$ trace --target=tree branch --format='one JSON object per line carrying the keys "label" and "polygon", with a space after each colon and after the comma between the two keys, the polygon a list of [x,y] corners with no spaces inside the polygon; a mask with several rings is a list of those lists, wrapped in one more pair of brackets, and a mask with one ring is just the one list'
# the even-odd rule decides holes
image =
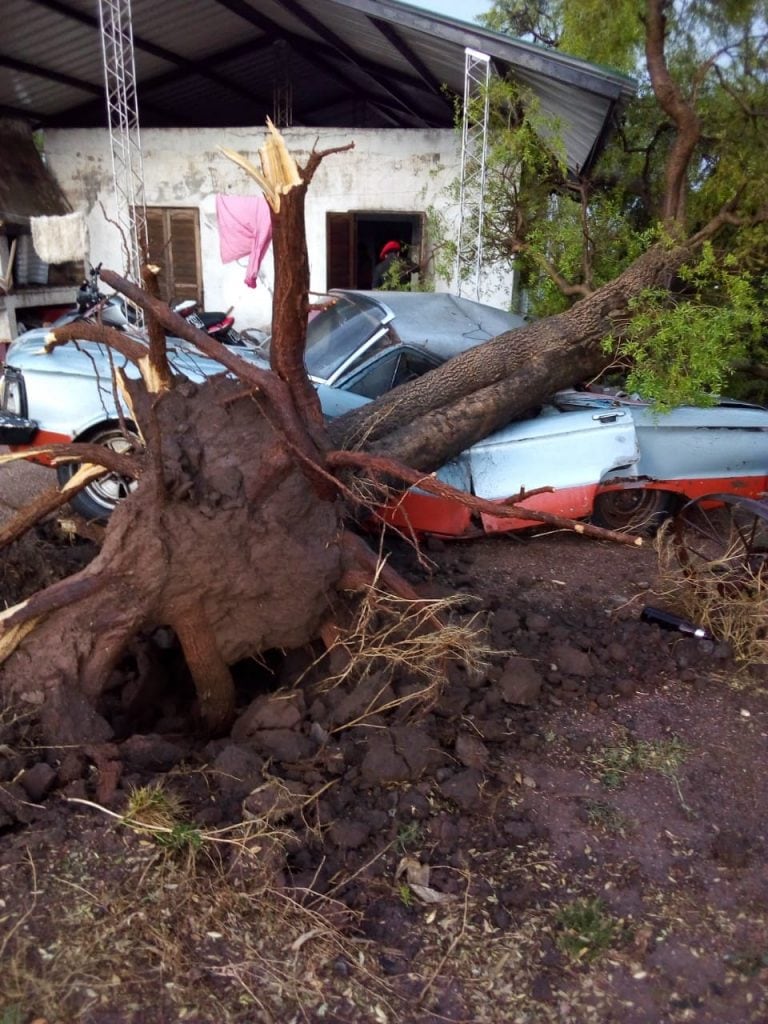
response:
{"label": "tree branch", "polygon": [[684,226],[687,195],[687,171],[701,132],[699,119],[693,107],[684,97],[679,87],[670,74],[665,58],[666,10],[671,4],[671,0],[646,0],[646,60],[653,90],[658,102],[677,129],[676,137],[668,156],[665,171],[665,192],[662,215],[667,230],[674,236],[679,236]]}
{"label": "tree branch", "polygon": [[[457,489],[436,479],[413,470],[390,458],[359,452],[335,451],[328,454],[328,463],[331,467],[360,469],[373,475],[393,477],[438,497],[444,498],[479,512],[501,518],[522,518],[544,523],[585,535],[636,546],[642,545],[642,538],[601,528],[555,515],[526,508],[515,503],[523,497],[522,493],[500,502],[490,501]],[[524,497],[551,491],[549,486],[527,493]]]}
{"label": "tree branch", "polygon": [[[154,316],[149,315],[147,327],[149,339],[149,361],[153,370],[157,385],[153,392],[168,391],[172,385],[172,374],[167,355],[166,336],[161,323]],[[154,265],[144,264],[141,269],[142,279],[147,292],[155,299],[160,300],[158,275],[160,268]]]}
{"label": "tree branch", "polygon": [[717,235],[720,230],[727,225],[739,227],[749,227],[768,222],[768,204],[761,206],[755,213],[748,215],[742,215],[734,213],[737,200],[733,199],[730,203],[726,204],[709,222],[687,240],[686,247],[692,250]]}
{"label": "tree branch", "polygon": [[46,456],[52,464],[75,461],[94,464],[106,470],[136,479],[141,475],[142,467],[138,460],[133,457],[103,446],[84,442],[71,442],[26,448],[22,451],[9,453],[0,455],[0,465],[42,456]]}
{"label": "tree branch", "polygon": [[47,354],[56,348],[71,341],[92,341],[112,348],[129,361],[138,366],[147,359],[147,349],[145,345],[117,329],[101,324],[84,321],[76,321],[51,331],[46,337],[44,347]]}
{"label": "tree branch", "polygon": [[593,290],[587,283],[575,284],[567,280],[546,257],[531,247],[529,243],[519,241],[513,245],[513,252],[524,254],[534,261],[548,276],[564,296],[584,298],[592,294]]}
{"label": "tree branch", "polygon": [[221,150],[258,183],[270,204],[275,277],[270,354],[271,369],[288,387],[294,407],[319,451],[327,445],[324,420],[318,394],[307,375],[304,362],[308,308],[309,266],[304,225],[304,205],[307,188],[325,156],[353,149],[353,144],[320,151],[313,149],[305,166],[300,169],[287,149],[280,134],[269,121],[270,134],[259,153],[262,166],[262,173],[240,154],[227,150]]}
{"label": "tree branch", "polygon": [[251,363],[234,354],[226,347],[189,323],[182,317],[170,310],[166,304],[150,296],[142,289],[113,271],[101,269],[101,278],[111,287],[120,292],[147,312],[155,316],[170,333],[191,343],[206,356],[218,362],[242,381],[257,389],[263,398],[269,405],[276,428],[282,432],[292,445],[303,453],[310,464],[318,465],[321,461],[320,453],[308,434],[304,423],[298,414],[287,384],[274,374]]}

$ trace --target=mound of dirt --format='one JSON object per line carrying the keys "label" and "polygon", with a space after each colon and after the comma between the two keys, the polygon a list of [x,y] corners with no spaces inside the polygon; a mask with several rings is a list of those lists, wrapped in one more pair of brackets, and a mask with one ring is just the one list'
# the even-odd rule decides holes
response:
{"label": "mound of dirt", "polygon": [[[768,705],[759,674],[741,672],[724,645],[659,630],[639,619],[644,604],[657,602],[654,550],[619,547],[560,534],[449,545],[430,541],[420,565],[404,547],[391,555],[425,597],[464,594],[460,615],[486,627],[491,649],[486,662],[452,667],[436,700],[433,677],[374,664],[365,676],[329,687],[328,679],[344,665],[338,653],[295,652],[238,668],[239,716],[230,736],[210,742],[194,735],[190,692],[172,637],[160,633],[125,661],[103,708],[117,730],[114,742],[93,748],[38,748],[32,719],[7,708],[0,726],[0,895],[6,927],[0,1006],[6,1018],[111,1022],[227,1021],[526,1022],[759,1022],[768,1015],[768,881],[764,875]],[[40,538],[13,555],[19,579],[39,577]]]}

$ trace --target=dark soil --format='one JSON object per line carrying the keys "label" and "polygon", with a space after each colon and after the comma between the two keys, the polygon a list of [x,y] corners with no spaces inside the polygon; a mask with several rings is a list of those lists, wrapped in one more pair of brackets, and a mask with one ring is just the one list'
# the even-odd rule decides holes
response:
{"label": "dark soil", "polygon": [[[117,732],[113,742],[90,748],[39,746],[34,708],[5,708],[0,724],[0,1023],[79,1021],[103,1024],[194,1022],[515,1022],[755,1024],[768,1021],[768,879],[766,872],[768,702],[760,669],[740,669],[726,646],[660,630],[639,620],[643,605],[656,602],[656,554],[560,534],[425,545],[426,568],[399,547],[391,556],[425,596],[466,595],[461,614],[487,626],[493,653],[486,665],[453,666],[436,701],[419,699],[432,680],[374,663],[367,677],[328,688],[328,676],[345,666],[338,654],[296,652],[238,665],[239,716],[231,735],[211,742],[194,734],[193,693],[171,634],[157,633],[126,659],[101,707]],[[6,557],[1,597],[12,602],[91,556],[88,544],[64,545],[40,534],[17,545]],[[152,833],[146,807],[162,804],[153,821],[167,830]]]}

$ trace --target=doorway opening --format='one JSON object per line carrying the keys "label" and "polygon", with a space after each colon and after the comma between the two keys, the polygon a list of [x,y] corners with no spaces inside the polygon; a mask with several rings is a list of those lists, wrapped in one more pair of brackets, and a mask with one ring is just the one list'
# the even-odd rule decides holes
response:
{"label": "doorway opening", "polygon": [[424,231],[424,214],[419,212],[387,212],[353,211],[346,213],[327,213],[327,267],[326,288],[371,289],[374,269],[379,260],[382,247],[389,241],[398,241],[401,245],[405,256],[416,266],[422,266],[422,250]]}

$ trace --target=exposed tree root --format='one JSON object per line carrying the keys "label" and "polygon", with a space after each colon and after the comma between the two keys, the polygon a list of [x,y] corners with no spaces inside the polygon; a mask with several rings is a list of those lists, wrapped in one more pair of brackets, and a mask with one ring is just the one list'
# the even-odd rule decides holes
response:
{"label": "exposed tree root", "polygon": [[235,712],[235,691],[231,672],[219,649],[213,629],[200,599],[192,597],[179,607],[170,622],[181,644],[186,661],[194,682],[200,705],[200,714],[208,729],[215,734],[222,733],[231,726]]}
{"label": "exposed tree root", "polygon": [[4,547],[24,534],[27,530],[59,509],[93,480],[103,475],[105,467],[87,463],[81,467],[62,489],[52,488],[38,495],[33,502],[24,508],[11,520],[0,528],[0,548]]}
{"label": "exposed tree root", "polygon": [[[175,629],[193,678],[203,723],[214,733],[227,729],[236,709],[229,665],[269,650],[301,647],[323,634],[330,643],[340,636],[331,625],[340,589],[353,588],[363,596],[354,630],[361,665],[387,660],[426,677],[426,690],[434,697],[448,656],[481,661],[480,649],[465,630],[443,618],[449,606],[421,600],[407,581],[344,528],[345,518],[360,501],[354,475],[365,474],[378,490],[392,479],[492,515],[521,517],[627,543],[639,541],[507,503],[489,502],[458,491],[395,460],[412,448],[392,446],[392,427],[378,421],[366,439],[382,448],[380,454],[332,451],[347,424],[328,429],[302,361],[307,312],[308,267],[303,234],[303,203],[307,185],[325,153],[312,153],[306,167],[274,184],[273,240],[276,272],[271,372],[247,362],[173,312],[156,297],[154,268],[144,270],[148,292],[109,270],[101,278],[145,311],[150,345],[99,324],[73,324],[56,332],[48,347],[78,338],[98,341],[139,367],[141,380],[132,380],[118,368],[115,383],[147,450],[137,459],[86,445],[48,447],[41,452],[54,461],[78,457],[85,463],[65,495],[104,469],[141,480],[112,516],[99,554],[82,572],[0,616],[0,656],[7,654],[1,683],[5,694],[40,708],[44,731],[51,742],[98,743],[110,737],[110,725],[99,715],[100,701],[121,656],[136,635],[163,625]],[[170,374],[165,352],[165,331],[186,340],[227,371],[198,386]],[[472,430],[492,429],[511,399],[499,366],[479,388]],[[535,361],[541,376],[555,349],[559,360],[565,347],[558,323],[544,329],[549,345]],[[502,339],[491,349],[502,368],[515,367],[531,355]],[[609,320],[619,300],[610,292],[587,312],[592,322]],[[415,415],[428,422],[422,398],[432,390],[431,382],[415,382]],[[578,369],[595,361],[591,334],[573,358]],[[382,403],[402,428],[402,393]],[[56,509],[61,499],[48,495],[24,521]],[[420,444],[435,458],[442,428]],[[462,449],[474,441],[462,428],[450,440]],[[453,381],[449,363],[442,380],[449,392],[467,381]],[[477,367],[485,357],[469,355],[459,366]],[[382,414],[375,403],[362,430]],[[385,635],[374,629],[381,617],[387,620]],[[525,394],[526,375],[513,386]],[[361,429],[361,416],[351,416],[352,427]],[[451,420],[433,407],[436,420]],[[478,407],[491,394],[489,410]]]}

